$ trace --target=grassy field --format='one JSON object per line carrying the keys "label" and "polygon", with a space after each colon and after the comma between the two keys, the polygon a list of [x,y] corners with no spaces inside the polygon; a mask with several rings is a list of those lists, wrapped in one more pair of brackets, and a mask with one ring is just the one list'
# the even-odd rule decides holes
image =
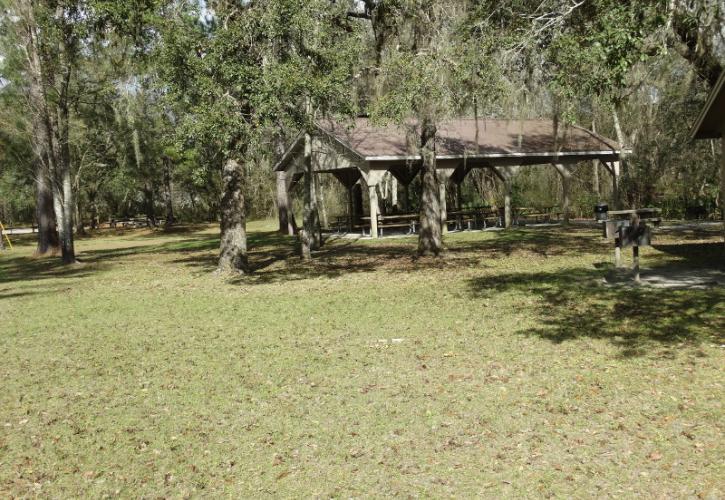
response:
{"label": "grassy field", "polygon": [[[250,224],[253,275],[224,280],[213,275],[218,239],[216,227],[195,227],[169,234],[142,230],[105,234],[77,242],[83,264],[65,269],[54,259],[33,259],[30,239],[0,257],[0,496],[104,497],[267,496],[297,497],[422,496],[698,496],[721,498],[725,495],[724,397],[725,290],[679,290],[606,287],[600,282],[611,267],[611,248],[592,230],[577,230],[564,237],[552,228],[449,235],[444,259],[412,261],[414,238],[332,242],[308,265],[293,255],[291,239],[274,234],[271,223]],[[716,233],[710,237],[691,233],[658,236],[656,246],[643,251],[644,267],[723,266],[725,261]]]}

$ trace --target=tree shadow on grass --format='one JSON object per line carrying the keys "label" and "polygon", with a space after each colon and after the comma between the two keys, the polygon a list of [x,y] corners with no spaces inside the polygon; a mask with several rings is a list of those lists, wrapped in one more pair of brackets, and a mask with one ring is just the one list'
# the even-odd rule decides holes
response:
{"label": "tree shadow on grass", "polygon": [[0,262],[0,284],[6,283],[36,281],[40,280],[64,278],[81,278],[92,274],[102,269],[106,267],[98,264],[92,265],[85,264],[71,265],[64,265],[59,257],[52,257],[38,258],[23,256],[4,258]]}
{"label": "tree shadow on grass", "polygon": [[644,356],[657,346],[664,347],[671,356],[673,348],[681,344],[698,345],[703,342],[724,343],[725,339],[725,292],[722,288],[675,290],[634,287],[625,288],[604,286],[602,270],[571,268],[553,272],[523,272],[476,278],[469,281],[469,288],[473,298],[490,298],[499,293],[514,292],[537,299],[525,306],[534,308],[540,326],[525,332],[558,343],[581,338],[604,339],[621,348],[622,357]]}
{"label": "tree shadow on grass", "polygon": [[449,246],[449,252],[478,252],[483,253],[489,258],[497,258],[516,254],[527,253],[546,258],[578,253],[600,253],[609,247],[599,234],[594,233],[588,228],[569,227],[552,227],[517,229],[495,232],[493,238],[457,241],[453,240]]}
{"label": "tree shadow on grass", "polygon": [[[447,251],[442,259],[415,259],[416,238],[398,238],[378,240],[361,240],[331,239],[318,251],[314,252],[312,261],[301,261],[295,238],[271,231],[251,234],[249,242],[249,256],[250,273],[231,280],[232,284],[259,284],[325,277],[333,279],[349,274],[381,271],[388,272],[412,272],[430,269],[449,269],[453,272],[458,269],[469,267],[481,268],[488,267],[486,261],[516,255],[533,255],[539,259],[564,255],[571,252],[600,253],[604,247],[600,239],[590,231],[573,229],[564,233],[548,229],[526,229],[492,233],[467,233],[461,238],[448,239]],[[173,261],[195,267],[203,271],[213,271],[216,266],[216,254],[206,253],[196,253]]]}
{"label": "tree shadow on grass", "polygon": [[653,248],[663,253],[677,258],[673,265],[689,266],[708,267],[723,270],[725,270],[725,247],[721,241],[715,241],[711,242],[683,243],[678,244],[672,243],[664,243],[654,244]]}

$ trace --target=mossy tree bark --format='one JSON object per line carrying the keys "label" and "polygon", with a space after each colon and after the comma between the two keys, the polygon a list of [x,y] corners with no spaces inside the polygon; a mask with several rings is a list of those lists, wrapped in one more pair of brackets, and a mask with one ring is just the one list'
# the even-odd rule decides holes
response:
{"label": "mossy tree bark", "polygon": [[303,220],[304,232],[301,236],[302,254],[304,258],[309,258],[312,250],[317,250],[321,245],[321,231],[318,207],[318,202],[315,189],[316,183],[314,180],[314,167],[312,161],[312,141],[310,133],[306,133],[305,138],[304,161],[304,197]]}
{"label": "mossy tree bark", "polygon": [[436,158],[434,142],[437,131],[435,124],[430,119],[424,119],[422,125],[419,149],[422,161],[422,186],[420,208],[420,229],[418,245],[418,256],[438,256],[443,248],[440,216],[441,212],[439,192],[439,183],[436,171]]}
{"label": "mossy tree bark", "polygon": [[220,255],[218,265],[218,272],[222,273],[239,272],[248,272],[246,225],[246,216],[244,204],[244,168],[242,163],[233,157],[228,157],[224,163],[222,173],[221,224],[221,232]]}

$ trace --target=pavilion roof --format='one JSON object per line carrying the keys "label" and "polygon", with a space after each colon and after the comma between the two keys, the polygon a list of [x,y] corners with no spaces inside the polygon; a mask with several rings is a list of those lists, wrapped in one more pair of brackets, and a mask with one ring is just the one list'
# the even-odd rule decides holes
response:
{"label": "pavilion roof", "polygon": [[691,138],[696,139],[710,139],[717,138],[722,136],[725,128],[725,70],[721,72],[717,81],[711,91],[706,102],[690,132]]}
{"label": "pavilion roof", "polygon": [[[476,119],[461,118],[442,122],[438,126],[436,152],[438,157],[522,153],[540,154],[557,152],[577,152],[614,151],[618,149],[616,143],[577,126],[567,127],[560,131],[558,145],[554,135],[554,126],[552,120],[478,120],[479,129],[478,148],[476,141]],[[366,118],[357,118],[353,127],[345,126],[332,121],[319,124],[321,128],[349,146],[367,160],[374,160],[381,157],[407,157],[416,155],[414,138],[406,128],[397,125],[375,126]]]}
{"label": "pavilion roof", "polygon": [[[511,158],[524,156],[553,157],[560,155],[618,155],[620,149],[615,141],[575,125],[561,126],[556,140],[553,120],[510,120],[478,119],[478,141],[476,141],[476,120],[469,118],[459,118],[444,121],[437,125],[436,154],[439,159],[454,158]],[[316,124],[320,130],[340,143],[362,160],[369,162],[419,159],[415,146],[414,123],[404,126],[395,124],[375,125],[367,118],[358,118],[351,122],[345,123],[329,120]],[[276,166],[274,170],[282,170],[291,157],[301,148],[299,137]]]}

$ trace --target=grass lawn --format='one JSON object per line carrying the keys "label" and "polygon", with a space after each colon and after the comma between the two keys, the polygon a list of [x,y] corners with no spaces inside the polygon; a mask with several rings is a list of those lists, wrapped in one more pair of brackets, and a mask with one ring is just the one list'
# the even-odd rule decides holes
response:
{"label": "grass lawn", "polygon": [[[576,230],[563,237],[556,228],[449,234],[446,258],[413,262],[414,238],[331,242],[310,265],[293,256],[291,240],[275,234],[268,223],[250,223],[253,275],[223,280],[213,274],[218,242],[217,228],[204,226],[168,233],[141,230],[98,235],[76,243],[84,264],[64,269],[55,259],[32,259],[32,240],[19,241],[15,250],[0,256],[0,496],[102,497],[267,496],[299,497],[416,496],[724,496],[725,289],[681,290],[606,287],[599,283],[611,265],[611,246],[592,230]],[[643,250],[643,267],[725,265],[717,227],[712,235],[683,234],[657,235],[655,247]]]}

